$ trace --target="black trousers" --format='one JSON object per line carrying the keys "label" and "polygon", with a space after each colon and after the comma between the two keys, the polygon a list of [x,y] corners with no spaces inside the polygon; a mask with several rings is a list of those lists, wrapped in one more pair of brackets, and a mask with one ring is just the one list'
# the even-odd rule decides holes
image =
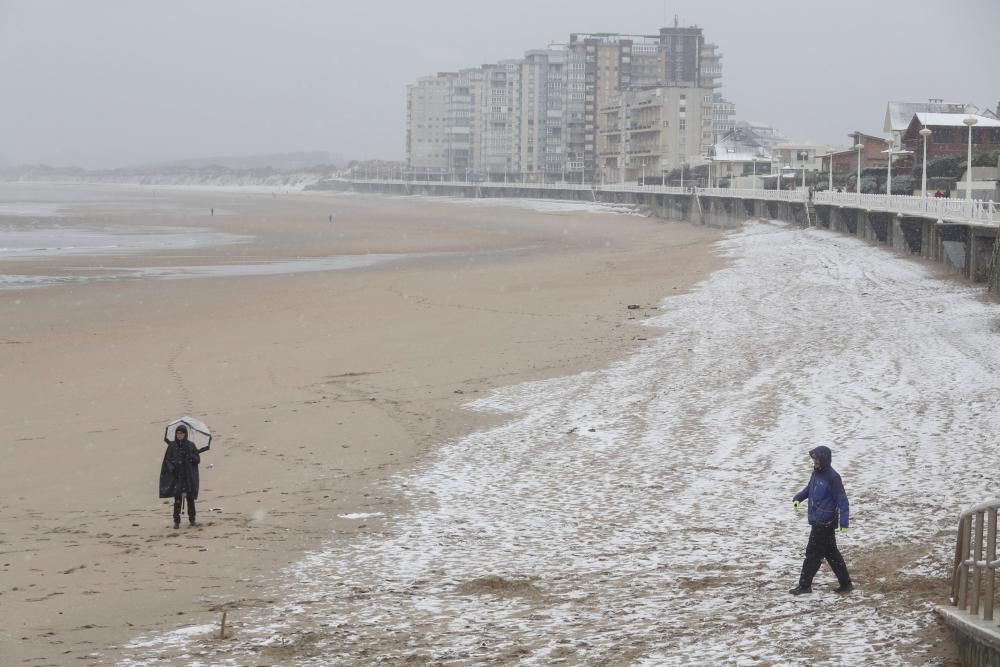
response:
{"label": "black trousers", "polygon": [[836,524],[829,526],[812,526],[806,550],[806,555],[802,567],[799,583],[800,588],[810,588],[814,577],[825,558],[842,586],[851,583],[851,581],[846,564],[836,544]]}
{"label": "black trousers", "polygon": [[175,522],[180,522],[181,513],[182,497],[186,497],[189,520],[194,521],[196,516],[196,507],[194,497],[190,494],[185,493],[184,496],[180,495],[176,495],[174,498],[173,517]]}

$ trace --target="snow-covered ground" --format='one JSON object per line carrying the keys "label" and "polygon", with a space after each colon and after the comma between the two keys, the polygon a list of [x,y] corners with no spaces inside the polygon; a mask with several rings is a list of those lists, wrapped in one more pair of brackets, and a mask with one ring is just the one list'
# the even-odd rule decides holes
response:
{"label": "snow-covered ground", "polygon": [[[733,263],[687,294],[669,298],[649,324],[664,330],[629,357],[601,371],[506,388],[470,406],[510,416],[504,424],[445,445],[422,467],[395,482],[413,509],[395,517],[368,517],[369,536],[335,541],[281,573],[274,583],[275,605],[231,615],[237,638],[228,642],[206,641],[210,625],[136,639],[122,664],[368,664],[428,659],[444,665],[491,662],[680,665],[934,664],[927,641],[934,603],[944,602],[956,515],[961,508],[995,495],[1000,426],[1000,309],[977,299],[978,290],[931,276],[924,268],[846,236],[761,222],[749,224],[720,244]],[[828,591],[835,581],[824,564],[809,597],[787,595],[797,576],[808,531],[804,515],[791,509],[791,497],[809,478],[808,449],[820,444],[830,445],[852,502],[852,526],[840,545],[859,589],[845,598]]]}

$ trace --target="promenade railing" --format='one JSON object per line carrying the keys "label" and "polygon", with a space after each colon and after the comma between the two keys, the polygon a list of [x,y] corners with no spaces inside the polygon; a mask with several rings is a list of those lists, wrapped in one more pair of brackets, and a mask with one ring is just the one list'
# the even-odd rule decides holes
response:
{"label": "promenade railing", "polygon": [[[701,188],[629,183],[595,185],[575,183],[532,183],[489,181],[455,181],[380,179],[350,179],[353,183],[456,187],[476,187],[484,189],[503,188],[544,191],[569,190],[603,192],[649,193],[676,195],[690,195],[804,203],[808,201],[809,195],[805,189],[785,190],[773,190],[726,188]],[[949,222],[973,223],[1000,226],[1000,203],[989,201],[897,195],[863,194],[820,191],[813,194],[813,204],[863,208],[867,210],[931,217]]]}
{"label": "promenade railing", "polygon": [[965,510],[960,516],[952,582],[952,603],[958,610],[979,616],[985,621],[994,621],[997,593],[996,578],[1000,561],[997,557],[997,524],[1000,498]]}
{"label": "promenade railing", "polygon": [[856,207],[875,210],[932,217],[947,221],[960,222],[974,222],[989,225],[1000,225],[1000,204],[990,201],[897,195],[842,193],[825,191],[814,193],[814,203]]}

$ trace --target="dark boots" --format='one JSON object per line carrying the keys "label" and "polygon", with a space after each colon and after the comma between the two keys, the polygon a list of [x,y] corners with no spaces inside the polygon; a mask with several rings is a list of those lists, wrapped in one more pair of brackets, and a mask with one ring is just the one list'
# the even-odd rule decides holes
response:
{"label": "dark boots", "polygon": [[197,526],[196,517],[196,507],[194,499],[189,494],[185,498],[179,495],[174,498],[173,516],[174,524],[174,529],[179,529],[181,516],[182,500],[186,500],[189,519],[189,525],[193,526]]}

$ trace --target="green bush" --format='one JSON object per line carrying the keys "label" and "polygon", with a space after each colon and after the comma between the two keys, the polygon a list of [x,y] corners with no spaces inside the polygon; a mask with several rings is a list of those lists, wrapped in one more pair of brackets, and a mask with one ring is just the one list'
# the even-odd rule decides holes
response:
{"label": "green bush", "polygon": [[937,190],[946,191],[951,190],[957,179],[946,177],[928,177],[927,184],[928,182],[928,191],[932,193]]}
{"label": "green bush", "polygon": [[[902,176],[894,177],[892,181],[892,194],[899,195],[912,195],[914,189],[915,181],[912,176]],[[884,191],[884,186],[879,191]]]}
{"label": "green bush", "polygon": [[[927,161],[927,171],[928,177],[942,177],[959,178],[964,171],[966,161],[964,155],[951,155],[932,159]],[[918,163],[911,172],[915,177],[921,178],[922,168]]]}
{"label": "green bush", "polygon": [[973,155],[972,163],[974,167],[998,167],[998,158],[1000,158],[1000,151],[996,150]]}

